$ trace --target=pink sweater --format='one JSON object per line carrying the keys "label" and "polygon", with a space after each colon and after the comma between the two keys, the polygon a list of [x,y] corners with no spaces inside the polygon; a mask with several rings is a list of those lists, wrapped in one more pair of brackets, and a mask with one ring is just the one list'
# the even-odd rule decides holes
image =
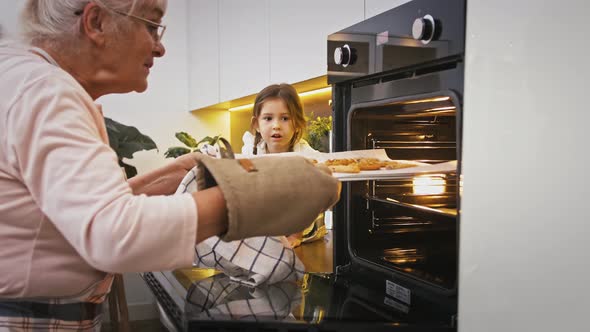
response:
{"label": "pink sweater", "polygon": [[193,262],[197,220],[195,203],[190,195],[146,197],[133,195],[117,163],[116,153],[110,148],[101,110],[76,80],[66,72],[27,50],[0,45],[0,298],[38,298],[75,297],[90,290],[110,272],[165,270],[188,266]]}

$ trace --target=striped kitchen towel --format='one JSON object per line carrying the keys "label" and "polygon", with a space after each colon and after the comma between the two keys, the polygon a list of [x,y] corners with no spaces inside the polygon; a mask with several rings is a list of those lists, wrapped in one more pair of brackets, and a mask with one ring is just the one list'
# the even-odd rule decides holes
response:
{"label": "striped kitchen towel", "polygon": [[187,295],[187,306],[184,312],[190,312],[203,319],[221,319],[254,320],[277,320],[281,321],[294,319],[292,312],[301,302],[302,296],[302,291],[297,282],[281,282],[273,284],[265,284],[254,288],[250,288],[233,282],[230,277],[220,274],[194,283],[189,287]]}

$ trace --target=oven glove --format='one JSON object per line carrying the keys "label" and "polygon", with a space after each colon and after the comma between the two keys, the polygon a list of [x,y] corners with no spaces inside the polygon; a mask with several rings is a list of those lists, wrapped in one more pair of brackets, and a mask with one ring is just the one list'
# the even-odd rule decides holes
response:
{"label": "oven glove", "polygon": [[197,163],[197,189],[201,190],[218,185],[224,195],[228,212],[228,231],[220,237],[225,241],[231,241],[256,236],[286,235],[298,232],[309,226],[320,213],[333,206],[339,199],[341,186],[339,181],[302,157],[284,157],[272,156],[248,159],[216,159],[200,153],[194,153]]}
{"label": "oven glove", "polygon": [[[196,256],[193,265],[197,267],[213,268],[221,271],[236,283],[252,286],[257,286],[263,283],[270,284],[289,280],[293,281],[301,279],[304,273],[304,267],[284,236],[268,237],[254,237],[243,240],[224,242],[218,236],[213,236],[195,245]],[[184,178],[177,189],[176,194],[197,192],[197,167],[194,167]]]}

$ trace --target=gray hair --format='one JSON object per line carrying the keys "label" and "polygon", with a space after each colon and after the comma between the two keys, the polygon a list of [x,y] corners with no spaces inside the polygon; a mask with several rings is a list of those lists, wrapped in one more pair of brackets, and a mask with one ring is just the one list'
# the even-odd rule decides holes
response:
{"label": "gray hair", "polygon": [[[81,10],[92,1],[86,0],[27,0],[21,15],[21,27],[23,36],[25,41],[33,45],[38,45],[45,42],[64,45],[66,43],[74,41],[80,34],[80,26],[81,16],[75,14]],[[144,8],[150,6],[161,9],[164,13],[167,5],[167,0],[93,0],[97,5],[122,12],[131,13],[137,8]]]}

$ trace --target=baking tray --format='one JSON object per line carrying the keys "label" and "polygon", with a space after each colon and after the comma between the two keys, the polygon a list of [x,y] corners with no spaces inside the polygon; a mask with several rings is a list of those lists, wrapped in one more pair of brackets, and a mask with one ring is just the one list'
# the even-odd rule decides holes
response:
{"label": "baking tray", "polygon": [[432,174],[444,174],[456,172],[457,168],[457,160],[435,164],[428,164],[414,161],[404,160],[397,160],[389,158],[385,149],[369,149],[367,150],[358,150],[328,153],[316,152],[292,152],[272,154],[267,154],[255,156],[243,156],[239,154],[235,155],[237,159],[246,158],[255,158],[269,156],[302,156],[310,159],[314,159],[321,163],[330,159],[344,159],[375,158],[387,161],[395,161],[404,164],[412,165],[412,167],[388,170],[385,169],[361,171],[358,173],[333,173],[333,176],[344,182],[353,181],[380,180],[386,179],[405,178],[409,176]]}

